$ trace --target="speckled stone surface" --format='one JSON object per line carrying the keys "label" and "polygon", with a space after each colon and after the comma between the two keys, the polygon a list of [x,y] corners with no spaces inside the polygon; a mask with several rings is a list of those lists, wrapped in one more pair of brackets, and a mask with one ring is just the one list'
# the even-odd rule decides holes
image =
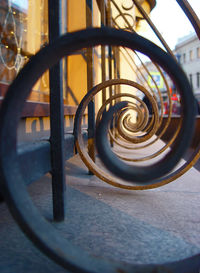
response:
{"label": "speckled stone surface", "polygon": [[[153,263],[160,264],[180,260],[200,252],[200,189],[199,172],[193,169],[175,182],[157,189],[145,191],[130,191],[114,188],[104,183],[94,176],[89,176],[87,170],[77,155],[66,163],[67,203],[67,213],[66,220],[61,223],[52,223],[62,236],[74,244],[95,255],[137,264],[146,264]],[[55,272],[59,273],[67,271],[52,261],[39,251],[24,235],[12,218],[5,204],[0,204],[1,215],[0,220],[0,273],[38,273]],[[52,222],[51,181],[48,175],[29,186],[29,191],[35,204],[44,216]]]}

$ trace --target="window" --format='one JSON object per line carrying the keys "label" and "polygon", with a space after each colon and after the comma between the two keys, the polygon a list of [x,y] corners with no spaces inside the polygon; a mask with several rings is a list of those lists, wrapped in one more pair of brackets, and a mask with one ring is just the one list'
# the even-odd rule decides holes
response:
{"label": "window", "polygon": [[197,88],[199,88],[200,86],[200,72],[197,72]]}
{"label": "window", "polygon": [[189,80],[192,87],[193,85],[193,83],[192,74],[189,74]]}
{"label": "window", "polygon": [[[16,0],[10,1],[0,1],[0,50],[0,72],[0,87],[6,89],[30,57],[36,53],[44,44],[48,42],[48,1],[38,0],[26,0],[22,1]],[[49,88],[48,71],[38,81],[35,85],[29,99],[33,101],[47,102],[49,99]]]}
{"label": "window", "polygon": [[184,52],[183,57],[183,63],[187,62],[186,61],[186,54]]}
{"label": "window", "polygon": [[181,54],[176,54],[176,57],[179,64],[181,64],[182,61]]}
{"label": "window", "polygon": [[200,58],[200,47],[198,47],[197,50],[197,58]]}
{"label": "window", "polygon": [[190,50],[189,53],[189,58],[191,62],[193,59],[193,50]]}

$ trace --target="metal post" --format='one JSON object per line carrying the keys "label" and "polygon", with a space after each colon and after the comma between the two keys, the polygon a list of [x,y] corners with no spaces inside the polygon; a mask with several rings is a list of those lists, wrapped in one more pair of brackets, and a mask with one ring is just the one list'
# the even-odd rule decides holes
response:
{"label": "metal post", "polygon": [[[88,106],[88,153],[89,155],[95,163],[95,147],[94,143],[95,123],[95,106],[94,101],[91,101]],[[93,49],[91,48],[87,48],[87,90],[89,91],[93,86]],[[91,27],[92,25],[92,19],[93,5],[92,0],[86,0],[86,25],[87,27]],[[92,174],[90,171],[89,174]]]}
{"label": "metal post", "polygon": [[[108,46],[108,67],[109,79],[112,79],[112,46]],[[112,22],[111,9],[111,5],[110,0],[108,0],[107,5],[107,26],[112,27]],[[109,95],[111,98],[112,94],[112,87],[109,87]]]}
{"label": "metal post", "polygon": [[[108,72],[109,80],[113,79],[112,78],[112,72],[113,74],[112,67],[112,46],[108,46]],[[107,20],[107,24],[110,28],[112,26],[112,22],[111,9],[111,5],[110,0],[108,0],[107,5],[107,11],[106,16],[107,14],[106,18]],[[109,89],[109,97],[112,97],[113,93],[112,95],[112,86],[110,86]],[[111,147],[113,147],[113,140],[111,137],[110,140]],[[113,127],[110,129],[112,133],[112,135],[114,131],[114,127]],[[113,103],[111,100],[110,106],[114,105],[113,104]],[[114,119],[113,122],[114,124]]]}
{"label": "metal post", "polygon": [[[53,210],[54,220],[59,221],[64,220],[65,214],[65,197],[66,189],[65,178],[64,155],[64,120],[63,97],[62,72],[62,68],[61,63],[57,63],[54,67],[50,69],[50,116],[51,134],[50,138],[51,146],[52,180],[53,204]],[[49,44],[60,35],[60,26],[61,22],[60,9],[60,1],[48,0],[49,20]]]}
{"label": "metal post", "polygon": [[[106,79],[106,59],[105,50],[105,46],[101,46],[101,65],[102,77],[102,81],[103,83]],[[105,6],[105,2],[103,1],[101,1],[100,4],[101,21],[101,27],[104,27],[106,24],[106,19]],[[103,89],[102,92],[102,104],[104,104],[106,100],[106,89]]]}

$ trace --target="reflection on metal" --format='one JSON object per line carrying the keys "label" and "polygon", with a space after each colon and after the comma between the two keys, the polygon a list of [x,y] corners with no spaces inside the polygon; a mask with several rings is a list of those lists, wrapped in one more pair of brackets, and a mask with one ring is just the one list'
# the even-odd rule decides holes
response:
{"label": "reflection on metal", "polygon": [[[13,216],[23,230],[33,243],[53,260],[72,272],[136,272],[152,272],[157,270],[158,265],[143,265],[125,264],[119,261],[104,260],[93,256],[72,245],[69,240],[64,240],[48,221],[43,218],[36,208],[28,194],[25,181],[26,176],[18,163],[19,157],[17,150],[17,125],[20,119],[20,114],[33,86],[46,70],[54,66],[55,75],[51,74],[52,80],[54,76],[59,80],[59,65],[55,66],[62,58],[82,49],[91,49],[95,46],[101,45],[103,50],[106,46],[110,47],[109,63],[110,69],[110,79],[92,87],[92,78],[88,85],[91,89],[83,99],[78,108],[75,119],[74,130],[74,136],[79,154],[91,172],[95,174],[104,181],[116,187],[133,190],[140,190],[153,188],[161,186],[174,180],[190,168],[200,156],[200,143],[189,161],[174,171],[172,170],[182,157],[189,146],[195,121],[195,104],[191,87],[185,75],[172,56],[134,32],[131,25],[122,12],[120,14],[123,18],[129,31],[120,30],[105,27],[99,28],[92,28],[64,35],[41,50],[27,63],[10,86],[1,108],[0,115],[0,155],[1,187],[4,191],[4,196]],[[48,164],[43,167],[49,171],[51,161],[51,172],[56,174],[57,181],[54,185],[56,191],[60,193],[62,198],[56,209],[61,212],[57,220],[63,219],[64,205],[63,198],[64,188],[60,189],[60,185],[63,186],[64,166],[64,156],[69,150],[64,151],[63,141],[63,126],[58,120],[62,121],[61,89],[57,95],[55,85],[51,88],[53,109],[51,113],[52,133],[50,144],[46,143],[40,147],[40,153],[45,152],[45,160]],[[152,77],[155,89],[146,82],[137,83],[126,79],[112,79],[113,74],[118,78],[120,70],[119,64],[120,54],[118,47],[127,48],[139,58],[138,52],[147,55],[163,79],[167,92],[169,108],[168,117],[164,118],[163,101],[156,80]],[[92,102],[92,126],[94,121],[94,97],[107,88],[110,92],[108,97],[104,94],[100,108],[96,116],[96,131],[91,132],[95,138],[98,155],[108,170],[104,171],[91,157],[82,135],[82,119],[88,105]],[[171,136],[171,138],[156,151],[152,146],[164,138],[172,120],[172,109],[171,94],[165,74],[170,76],[180,95],[181,111],[176,130]],[[199,268],[199,256],[194,256],[181,261],[161,265],[165,271],[184,272],[189,268],[191,272],[197,272]],[[148,76],[152,76],[147,67],[141,61],[140,74],[144,77],[144,69]],[[55,11],[55,1],[49,0],[50,13]],[[133,94],[122,90],[121,86],[134,88]],[[28,154],[33,157],[36,152],[31,150],[24,155],[21,155],[21,161]],[[179,1],[180,6],[185,3],[186,14],[191,14],[191,10],[187,9],[186,1]],[[142,157],[132,156],[132,152],[136,154],[139,149],[143,150]],[[143,12],[137,1],[133,0],[138,9]],[[197,33],[199,30],[197,20],[192,17],[196,23]],[[51,158],[49,154],[49,145],[51,145]],[[40,169],[40,174],[44,174],[44,169]],[[107,19],[102,17],[103,25]],[[113,56],[118,57],[113,63]],[[91,62],[93,56],[88,54]],[[145,153],[150,149],[153,153]],[[144,13],[145,19],[151,24]],[[53,97],[59,100],[54,102]],[[104,5],[102,12],[106,11]],[[158,34],[155,28],[152,29]],[[53,32],[52,27],[49,32]],[[88,69],[88,74],[92,71]],[[119,152],[123,150],[123,155]]]}

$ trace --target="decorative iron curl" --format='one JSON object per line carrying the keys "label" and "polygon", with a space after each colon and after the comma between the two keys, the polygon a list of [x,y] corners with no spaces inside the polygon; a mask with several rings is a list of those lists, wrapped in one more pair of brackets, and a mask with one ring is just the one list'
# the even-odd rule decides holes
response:
{"label": "decorative iron curl", "polygon": [[115,2],[114,0],[111,0],[111,2],[118,12],[119,14],[114,18],[111,19],[115,22],[117,22],[118,19],[123,19],[124,21],[124,27],[121,26],[120,29],[122,29],[132,31],[134,27],[135,23],[135,19],[134,19],[133,15],[132,15],[126,11],[128,11],[131,10],[133,6],[133,2],[132,5],[130,8],[125,8],[122,4],[122,8],[127,12],[122,11],[119,7]]}
{"label": "decorative iron curl", "polygon": [[134,4],[135,3],[131,2],[131,6],[130,7],[126,7],[123,2],[122,5],[121,3],[122,8],[127,11],[131,10],[134,6]]}
{"label": "decorative iron curl", "polygon": [[[153,60],[163,67],[172,77],[180,90],[182,96],[183,108],[183,121],[184,125],[181,129],[178,138],[176,150],[176,154],[170,154],[176,159],[173,159],[171,165],[175,164],[183,154],[190,142],[191,136],[191,130],[194,124],[194,99],[188,81],[179,67],[174,62],[170,56],[149,41],[137,35],[119,30],[106,28],[99,29],[89,29],[67,34],[57,40],[53,43],[42,49],[34,56],[30,60],[20,72],[9,88],[0,110],[0,161],[1,175],[0,186],[4,191],[4,195],[11,212],[13,216],[23,230],[33,243],[51,258],[65,268],[73,272],[128,272],[132,272],[136,269],[141,270],[148,266],[126,264],[119,261],[113,261],[97,258],[85,252],[71,244],[70,241],[63,239],[50,223],[45,220],[34,205],[29,195],[18,163],[17,148],[17,127],[24,104],[30,93],[33,86],[46,70],[58,62],[62,57],[67,56],[80,49],[99,45],[110,45],[127,47],[133,50],[137,50],[145,54],[150,55]],[[196,257],[191,257],[190,260],[196,261]],[[173,265],[167,264],[166,267],[173,267]],[[150,268],[157,267],[149,265]],[[75,132],[76,137],[79,132]],[[166,165],[170,170],[170,165]],[[77,119],[78,124],[81,121]],[[179,264],[176,269],[179,270]],[[145,175],[142,177],[146,179]]]}
{"label": "decorative iron curl", "polygon": [[[169,142],[165,144],[162,144],[161,148],[152,149],[153,153],[143,156],[127,157],[123,149],[123,155],[119,153],[118,146],[132,151],[133,156],[138,149],[142,149],[144,153],[151,145],[160,140],[160,136],[168,129],[159,122],[159,112],[156,99],[142,86],[129,80],[121,79],[114,80],[110,80],[93,87],[83,99],[78,108],[76,115],[74,128],[76,144],[79,153],[82,159],[88,168],[103,181],[114,186],[131,190],[143,190],[158,187],[171,182],[179,176],[177,172],[166,171],[165,175],[161,173],[162,169],[160,163],[164,165],[164,160],[167,157],[171,164],[176,152],[175,150],[180,140],[178,136],[181,134],[183,123],[180,122],[177,129]],[[142,100],[135,95],[127,93],[116,94],[109,98],[100,108],[96,118],[96,144],[99,156],[106,168],[117,176],[113,176],[95,163],[88,155],[84,142],[81,135],[81,126],[82,120],[85,110],[90,102],[103,89],[114,86],[119,84],[136,88],[141,91],[148,99],[152,106],[152,113],[150,116],[148,108]],[[154,161],[157,156],[157,162],[147,167],[146,161],[144,166],[132,166],[125,164],[125,161],[138,163],[153,159]],[[136,112],[138,116],[136,121],[132,123],[130,111]],[[114,144],[114,148],[111,150],[108,138],[109,135]],[[119,104],[117,103],[106,112],[107,108],[120,100],[122,101]],[[133,183],[127,183],[119,179],[120,178]],[[168,153],[172,153],[172,158],[168,158]],[[111,127],[116,130],[113,134]],[[170,124],[167,118],[167,126]],[[169,150],[170,145],[174,149]],[[182,175],[182,167],[179,174]],[[162,125],[162,130],[160,130],[160,125]]]}

